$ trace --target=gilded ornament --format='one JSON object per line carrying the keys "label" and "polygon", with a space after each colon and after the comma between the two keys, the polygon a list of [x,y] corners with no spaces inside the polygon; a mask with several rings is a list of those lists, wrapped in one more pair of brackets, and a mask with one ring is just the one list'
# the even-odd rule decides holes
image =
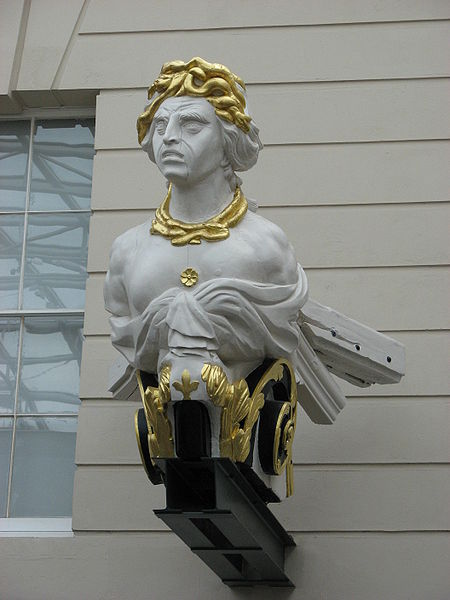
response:
{"label": "gilded ornament", "polygon": [[195,269],[191,268],[187,268],[181,273],[180,277],[181,283],[187,287],[191,287],[195,285],[198,281],[199,275],[198,277],[198,273]]}
{"label": "gilded ornament", "polygon": [[264,388],[272,381],[280,381],[283,377],[286,369],[288,371],[290,383],[290,396],[289,401],[282,404],[278,417],[276,425],[272,456],[274,473],[280,476],[285,469],[286,471],[286,495],[289,496],[293,494],[293,472],[292,449],[295,432],[297,415],[297,389],[294,372],[292,366],[288,360],[282,358],[274,362],[261,377],[256,386],[253,392],[253,396],[260,394],[264,397]]}
{"label": "gilded ornament", "polygon": [[148,443],[151,458],[164,457],[174,457],[174,443],[171,424],[167,416],[167,405],[170,399],[170,366],[166,365],[161,369],[158,388],[149,386],[144,390],[141,376],[139,371],[136,371],[137,378],[140,392],[143,403],[148,430]]}
{"label": "gilded ornament", "polygon": [[293,495],[293,463],[292,459],[293,443],[295,434],[297,414],[297,388],[294,373],[290,362],[285,359],[279,359],[266,371],[256,386],[255,391],[262,390],[271,380],[278,381],[282,379],[285,369],[288,370],[290,382],[290,397],[288,402],[283,403],[277,419],[273,448],[273,470],[278,475],[282,474],[283,470],[286,470],[286,497]]}
{"label": "gilded ornament", "polygon": [[244,462],[250,453],[252,431],[264,402],[264,395],[259,392],[250,394],[246,380],[242,379],[232,384],[229,383],[226,374],[220,366],[211,364],[205,364],[202,370],[202,378],[206,385],[208,395],[214,405],[221,407],[220,456],[239,462]]}
{"label": "gilded ornament", "polygon": [[189,244],[200,244],[202,239],[209,242],[219,241],[228,238],[230,233],[229,228],[236,226],[242,219],[246,213],[248,206],[247,201],[242,193],[240,188],[236,187],[232,202],[222,211],[217,215],[206,221],[201,223],[188,223],[172,218],[169,208],[170,204],[171,190],[172,186],[170,185],[165,199],[161,205],[156,211],[155,218],[152,222],[150,233],[154,235],[161,235],[166,238],[171,240],[172,245],[177,246],[183,246]]}
{"label": "gilded ornament", "polygon": [[199,381],[191,381],[190,372],[186,369],[184,369],[181,378],[181,382],[176,381],[172,384],[175,389],[183,394],[183,400],[191,400],[191,392],[197,390],[199,385]]}
{"label": "gilded ornament", "polygon": [[147,133],[157,109],[168,97],[183,96],[188,96],[205,98],[213,107],[218,117],[222,118],[237,126],[247,134],[249,131],[251,118],[245,112],[246,103],[244,95],[241,90],[245,90],[245,84],[240,78],[223,65],[208,62],[199,57],[194,57],[188,63],[178,60],[172,61],[164,64],[158,77],[150,87],[148,91],[148,97],[150,103],[138,118],[137,123],[138,139],[141,144]]}

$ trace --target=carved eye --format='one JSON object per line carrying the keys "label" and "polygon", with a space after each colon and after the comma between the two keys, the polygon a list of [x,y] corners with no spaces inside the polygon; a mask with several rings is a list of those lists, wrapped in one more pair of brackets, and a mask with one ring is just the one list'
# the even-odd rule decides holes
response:
{"label": "carved eye", "polygon": [[205,125],[201,122],[193,119],[190,119],[183,122],[183,127],[187,132],[192,133],[196,133],[200,131],[204,126]]}
{"label": "carved eye", "polygon": [[167,127],[167,121],[162,119],[161,119],[156,122],[155,127],[156,132],[160,135],[164,135],[165,132]]}

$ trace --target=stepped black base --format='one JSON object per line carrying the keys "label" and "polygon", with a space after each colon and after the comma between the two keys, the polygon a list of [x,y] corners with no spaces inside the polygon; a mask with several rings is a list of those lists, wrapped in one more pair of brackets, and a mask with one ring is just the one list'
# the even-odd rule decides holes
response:
{"label": "stepped black base", "polygon": [[231,460],[220,458],[205,458],[193,461],[178,459],[156,459],[157,466],[163,471],[166,487],[167,509],[153,511],[229,586],[248,586],[261,585],[294,587],[284,572],[285,547],[296,545],[291,536],[287,533],[237,467]]}

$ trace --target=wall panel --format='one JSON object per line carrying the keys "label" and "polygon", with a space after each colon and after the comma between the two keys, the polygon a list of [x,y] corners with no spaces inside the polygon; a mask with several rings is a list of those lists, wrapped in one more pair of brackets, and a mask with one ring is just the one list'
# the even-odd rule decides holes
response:
{"label": "wall panel", "polygon": [[[431,202],[445,200],[449,198],[450,178],[447,167],[450,157],[450,144],[446,141],[426,141],[422,142],[400,142],[369,144],[332,144],[277,146],[268,146],[260,153],[257,165],[241,175],[245,195],[256,200],[260,206],[269,206]],[[92,195],[92,206],[94,210],[156,208],[160,204],[165,192],[165,183],[158,170],[142,150],[98,150],[94,160],[94,181]]]}
{"label": "wall panel", "polygon": [[213,598],[217,600],[266,600],[294,598],[345,600],[378,600],[382,599],[409,600],[441,600],[446,598],[449,586],[448,564],[450,559],[448,534],[420,533],[305,533],[293,535],[298,546],[287,558],[288,573],[296,585],[296,592],[266,588],[230,590],[169,532],[152,533],[95,533],[60,539],[24,538],[0,540],[0,549],[3,555],[0,565],[1,590],[9,600],[29,598],[36,600],[57,599],[78,600],[82,597],[91,600],[123,600],[132,596],[133,600],[153,600],[152,593],[158,598],[193,600]]}
{"label": "wall panel", "polygon": [[[370,205],[334,207],[305,207],[263,208],[258,213],[282,227],[293,246],[301,265],[308,268],[319,267],[343,267],[429,265],[443,265],[449,262],[447,246],[449,205],[441,203],[429,204],[415,204],[408,205]],[[152,211],[103,211],[94,213],[91,219],[91,234],[88,263],[88,271],[101,272],[106,270],[110,248],[114,239],[126,230],[147,220],[150,228]]]}
{"label": "wall panel", "polygon": [[333,0],[310,0],[294,3],[290,0],[278,0],[276,4],[269,0],[229,0],[225,3],[221,2],[212,3],[207,0],[191,0],[188,11],[184,0],[166,0],[167,11],[155,10],[155,3],[147,0],[129,0],[126,6],[119,0],[91,0],[80,33],[105,33],[131,31],[179,30],[205,28],[210,29],[230,27],[249,27],[281,25],[303,25],[335,23],[357,23],[375,21],[427,20],[450,18],[450,11],[448,5],[444,0],[434,0],[430,2],[426,0],[398,0],[394,3],[389,0],[373,1],[348,0],[344,3],[337,3]]}
{"label": "wall panel", "polygon": [[[266,144],[283,144],[345,142],[376,142],[394,140],[437,140],[450,138],[450,117],[447,110],[449,83],[447,79],[411,80],[399,81],[374,81],[263,85],[248,85],[250,113],[261,128],[261,139]],[[97,103],[96,149],[138,148],[135,122],[146,103],[146,89],[128,90],[111,90],[100,93]]]}
{"label": "wall panel", "polygon": [[[448,309],[448,299],[450,292],[450,269],[445,266],[440,267],[420,267],[340,268],[308,269],[307,274],[310,293],[310,297],[378,330],[416,330],[450,328],[450,317]],[[90,276],[87,282],[86,311],[84,330],[86,335],[100,335],[109,334],[108,313],[104,310],[103,294],[104,274],[96,273]],[[388,305],[390,310],[386,311]]]}
{"label": "wall panel", "polygon": [[246,83],[298,82],[303,81],[338,81],[427,77],[441,77],[449,74],[446,58],[449,48],[448,23],[444,21],[423,21],[419,22],[340,25],[312,27],[276,27],[223,30],[204,30],[184,31],[182,35],[177,31],[138,32],[85,35],[78,36],[59,84],[62,89],[93,88],[97,89],[128,88],[149,85],[157,75],[162,63],[179,58],[187,61],[194,56],[200,56],[211,62],[221,62],[239,74]]}
{"label": "wall panel", "polygon": [[[344,410],[332,426],[322,426],[312,423],[303,411],[299,411],[294,450],[294,463],[299,464],[319,464],[440,463],[448,461],[450,454],[450,441],[444,425],[450,419],[450,398],[380,398],[376,399],[354,398],[349,401]],[[76,461],[78,465],[141,465],[134,428],[134,413],[142,404],[135,402],[123,402],[108,399],[102,400],[84,401],[80,411]]]}
{"label": "wall panel", "polygon": [[[449,331],[409,332],[394,332],[393,337],[406,346],[406,375],[399,384],[391,385],[377,385],[366,388],[358,388],[338,379],[339,384],[348,397],[368,396],[372,397],[397,396],[446,396],[450,387],[450,373],[448,366],[450,359]],[[108,369],[119,353],[111,346],[109,336],[88,336],[85,340],[82,357],[80,394],[82,398],[104,398],[110,395],[107,391],[108,387]],[[443,423],[443,428],[448,425]]]}
{"label": "wall panel", "polygon": [[[448,529],[450,525],[450,509],[444,505],[450,491],[450,470],[443,466],[353,466],[307,466],[294,468],[295,495],[280,504],[271,504],[271,510],[289,531],[375,531],[429,530]],[[79,466],[75,474],[74,511],[73,526],[75,530],[117,531],[150,530],[155,531],[167,528],[153,513],[153,508],[165,508],[164,487],[150,485],[142,467]],[[132,506],[133,510],[122,510],[126,506]]]}

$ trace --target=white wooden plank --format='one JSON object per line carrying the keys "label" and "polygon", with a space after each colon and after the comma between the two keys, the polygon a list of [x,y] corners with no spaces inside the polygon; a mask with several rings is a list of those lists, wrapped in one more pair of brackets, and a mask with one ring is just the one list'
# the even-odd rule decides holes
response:
{"label": "white wooden plank", "polygon": [[[320,426],[313,424],[303,411],[299,412],[294,448],[294,463],[299,464],[422,463],[446,463],[450,457],[450,438],[448,431],[450,412],[450,398],[430,398],[368,399],[351,399],[332,426]],[[78,424],[76,461],[78,465],[88,465],[141,464],[134,429],[134,413],[142,404],[135,402],[120,402],[113,400],[93,401],[85,400],[80,410]]]}
{"label": "white wooden plank", "polygon": [[58,87],[65,89],[89,88],[94,89],[130,88],[150,85],[149,78],[156,78],[162,64],[178,57],[188,60],[194,56],[200,56],[210,61],[223,63],[236,72],[248,83],[313,81],[335,81],[427,77],[439,77],[448,75],[446,56],[449,50],[449,25],[444,21],[421,21],[422,22],[338,25],[314,27],[281,27],[184,31],[182,35],[176,31],[83,35],[77,37]]}
{"label": "white wooden plank", "polygon": [[[282,144],[405,140],[446,139],[450,136],[450,118],[447,111],[449,82],[445,79],[381,81],[263,85],[248,85],[249,102],[252,116],[261,128],[261,139],[266,144]],[[128,90],[104,91],[99,95],[97,104],[96,149],[137,148],[136,120],[146,103],[146,89]]]}
{"label": "white wooden plank", "polygon": [[[433,204],[347,206],[339,207],[305,207],[261,208],[259,214],[279,225],[293,244],[299,262],[305,267],[345,267],[431,265],[448,264],[448,204],[437,203]],[[88,270],[92,272],[106,271],[109,253],[113,240],[124,231],[151,218],[154,213],[139,211],[95,212],[91,219]]]}
{"label": "white wooden plank", "polygon": [[[450,267],[396,267],[339,269],[308,269],[307,274],[310,292],[310,297],[341,312],[345,311],[357,320],[381,331],[450,329],[450,317],[448,309],[448,298],[450,294]],[[108,320],[109,314],[104,310],[103,299],[104,274],[95,273],[90,276],[87,282],[84,330],[87,335],[101,335],[110,333]]]}
{"label": "white wooden plank", "polygon": [[[444,466],[424,467],[415,466],[365,467],[360,466],[332,467],[294,467],[295,495],[279,505],[272,505],[271,509],[289,531],[389,531],[449,529],[450,525],[450,511],[446,502],[450,491],[450,471]],[[153,508],[163,508],[165,504],[164,487],[150,484],[142,467],[87,467],[79,466],[76,472],[75,481],[73,528],[80,530],[153,530],[164,530],[165,526],[153,513]]]}
{"label": "white wooden plank", "polygon": [[[261,153],[257,165],[248,172],[242,174],[244,192],[248,197],[256,199],[260,206],[387,203],[438,201],[447,200],[450,187],[450,175],[447,167],[450,161],[450,143],[446,141],[425,141],[421,142],[397,142],[370,144],[333,144],[278,146],[267,146]],[[92,206],[93,210],[157,208],[165,188],[165,183],[158,170],[142,150],[124,150],[98,151],[94,159]]]}
{"label": "white wooden plank", "polygon": [[216,1],[212,3],[207,0],[191,0],[187,6],[185,0],[169,0],[164,3],[164,10],[160,5],[155,11],[155,3],[147,0],[129,0],[126,5],[120,0],[91,0],[80,33],[100,33],[140,31],[202,29],[288,25],[315,25],[335,23],[354,23],[388,21],[443,19],[450,17],[450,10],[445,0],[430,1],[424,0],[415,1],[403,0],[394,3],[389,0],[374,1],[348,0],[344,3],[337,3],[333,0],[292,2],[291,0],[279,0],[275,4],[270,0],[248,0],[244,3],[240,0]]}
{"label": "white wooden plank", "polygon": [[[450,359],[449,333],[445,331],[435,331],[433,332],[396,332],[392,336],[406,347],[406,375],[399,384],[391,385],[376,385],[369,388],[358,388],[338,379],[338,383],[348,397],[368,396],[372,397],[387,396],[446,396],[450,388],[450,373],[448,366]],[[81,373],[80,398],[107,398],[111,396],[108,390],[108,369],[119,353],[111,345],[109,336],[89,336],[84,340]]]}
{"label": "white wooden plank", "polygon": [[13,83],[13,69],[18,42],[20,33],[24,0],[5,0],[1,3],[0,10],[0,54],[2,58],[0,62],[0,112],[4,113],[21,111],[10,93],[11,84]]}
{"label": "white wooden plank", "polygon": [[[83,5],[83,0],[70,0],[70,2],[64,2],[64,7],[61,11],[61,2],[57,0],[39,0],[39,2],[31,2],[30,12],[28,20],[25,41],[17,86],[17,90],[51,90],[57,71],[65,52]],[[57,14],[57,23],[54,21]]]}
{"label": "white wooden plank", "polygon": [[43,600],[61,598],[65,600],[94,599],[122,600],[130,598],[131,590],[133,600],[147,600],[157,598],[179,600],[228,600],[232,597],[253,600],[270,600],[289,597],[293,600],[388,600],[442,600],[448,596],[449,583],[448,564],[450,560],[448,535],[428,532],[412,533],[306,533],[293,535],[297,545],[286,557],[287,572],[297,588],[286,593],[268,588],[232,592],[173,534],[164,532],[144,533],[129,532],[125,535],[112,535],[108,533],[86,533],[70,538],[10,538],[0,545],[0,577],[5,598]]}

